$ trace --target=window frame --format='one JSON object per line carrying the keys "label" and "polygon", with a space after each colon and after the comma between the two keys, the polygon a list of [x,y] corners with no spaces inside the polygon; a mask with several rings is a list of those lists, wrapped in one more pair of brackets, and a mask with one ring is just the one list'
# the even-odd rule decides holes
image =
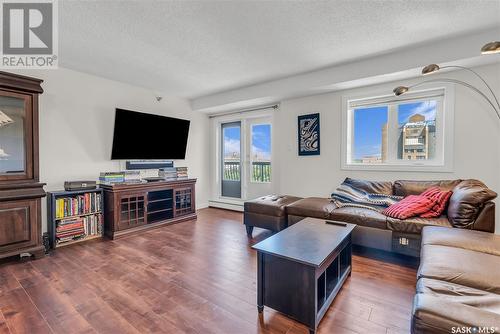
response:
{"label": "window frame", "polygon": [[[387,90],[381,91],[374,91],[362,95],[342,97],[342,117],[341,170],[388,171],[453,172],[453,163],[454,147],[453,143],[454,129],[454,86],[450,84],[429,85],[424,89],[415,90],[398,97],[387,94]],[[434,160],[407,160],[397,159],[397,147],[393,148],[397,134],[397,104],[410,103],[429,99],[439,100],[436,115],[436,151]],[[362,106],[367,107],[388,106],[388,149],[388,162],[378,164],[369,164],[351,162],[351,154],[354,122],[353,117],[355,108]]]}

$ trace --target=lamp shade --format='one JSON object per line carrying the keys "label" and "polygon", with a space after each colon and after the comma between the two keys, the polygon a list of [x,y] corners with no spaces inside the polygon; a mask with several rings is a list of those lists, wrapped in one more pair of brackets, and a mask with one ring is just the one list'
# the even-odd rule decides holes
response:
{"label": "lamp shade", "polygon": [[494,41],[486,44],[481,48],[481,53],[484,54],[491,54],[500,53],[500,41]]}
{"label": "lamp shade", "polygon": [[397,96],[399,96],[405,93],[409,90],[409,87],[403,86],[399,86],[395,88],[394,87],[393,93]]}
{"label": "lamp shade", "polygon": [[426,75],[439,71],[440,69],[439,65],[435,64],[431,64],[424,67],[421,72],[424,75]]}
{"label": "lamp shade", "polygon": [[12,119],[0,110],[0,127],[15,122]]}

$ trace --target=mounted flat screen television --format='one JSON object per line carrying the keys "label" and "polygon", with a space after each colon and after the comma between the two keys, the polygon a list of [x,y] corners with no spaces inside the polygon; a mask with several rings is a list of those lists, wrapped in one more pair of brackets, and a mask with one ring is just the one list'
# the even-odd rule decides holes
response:
{"label": "mounted flat screen television", "polygon": [[116,110],[112,152],[111,159],[116,160],[128,160],[139,159],[143,160],[152,159],[184,159],[187,145],[189,131],[190,121],[182,119],[168,117],[126,110],[117,108]]}

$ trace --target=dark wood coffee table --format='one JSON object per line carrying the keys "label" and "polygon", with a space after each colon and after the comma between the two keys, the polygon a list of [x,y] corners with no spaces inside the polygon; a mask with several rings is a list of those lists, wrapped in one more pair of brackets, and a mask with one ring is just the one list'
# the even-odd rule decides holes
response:
{"label": "dark wood coffee table", "polygon": [[335,225],[329,224],[324,220],[312,218],[307,218],[253,246],[258,251],[258,294],[257,299],[258,311],[262,313],[264,305],[272,308],[308,326],[311,333],[315,333],[319,323],[345,281],[351,273],[351,258],[352,252],[351,233],[356,225],[339,222]]}

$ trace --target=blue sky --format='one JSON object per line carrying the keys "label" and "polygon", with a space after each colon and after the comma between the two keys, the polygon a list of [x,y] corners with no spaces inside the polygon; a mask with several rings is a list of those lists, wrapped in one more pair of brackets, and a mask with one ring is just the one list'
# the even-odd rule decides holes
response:
{"label": "blue sky", "polygon": [[382,127],[387,121],[388,107],[372,107],[370,108],[363,108],[355,109],[354,114],[354,140],[353,151],[355,159],[360,159],[365,156],[380,156],[381,152],[382,134]]}
{"label": "blue sky", "polygon": [[[259,125],[254,125],[252,128],[252,157],[256,154],[260,157],[258,158],[270,159],[271,153],[271,126],[268,124],[261,124]],[[231,156],[234,152],[238,157],[240,154],[240,142],[241,136],[239,127],[224,128],[224,156]]]}
{"label": "blue sky", "polygon": [[[355,109],[354,114],[354,138],[353,153],[354,159],[360,159],[366,156],[381,156],[382,134],[382,127],[387,122],[388,114],[388,107],[372,107],[370,108],[363,108]],[[425,116],[426,121],[435,120],[436,114],[436,101],[422,101],[424,102],[401,104],[398,107],[398,122],[400,125],[408,122],[409,117],[417,113]]]}
{"label": "blue sky", "polygon": [[241,136],[240,131],[240,127],[227,127],[229,128],[224,128],[224,156],[232,156],[234,152],[238,157],[240,154],[240,140]]}
{"label": "blue sky", "polygon": [[263,124],[261,125],[254,125],[252,128],[252,157],[256,154],[260,157],[258,158],[270,159],[271,155],[271,128],[270,124]]}

